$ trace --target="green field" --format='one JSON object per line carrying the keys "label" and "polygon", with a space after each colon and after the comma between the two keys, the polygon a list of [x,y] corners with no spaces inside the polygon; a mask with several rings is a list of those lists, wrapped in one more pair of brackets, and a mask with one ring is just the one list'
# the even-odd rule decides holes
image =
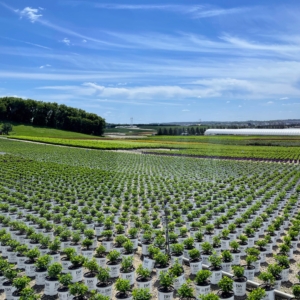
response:
{"label": "green field", "polygon": [[[9,133],[9,136],[18,136],[39,137],[43,137],[64,138],[98,138],[93,136],[79,133],[76,132],[60,130],[51,128],[34,126],[28,125],[19,124],[15,123],[11,123],[13,126],[13,131]],[[4,124],[0,122],[0,127]]]}

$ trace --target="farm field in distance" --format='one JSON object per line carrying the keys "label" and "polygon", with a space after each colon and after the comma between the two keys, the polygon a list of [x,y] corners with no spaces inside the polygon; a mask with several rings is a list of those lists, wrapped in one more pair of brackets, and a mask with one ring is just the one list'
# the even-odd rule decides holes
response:
{"label": "farm field in distance", "polygon": [[[145,149],[149,149],[149,151],[171,155],[183,155],[205,157],[220,157],[254,159],[267,159],[291,161],[298,161],[300,157],[299,137],[247,137],[225,136],[198,136],[178,137],[160,136],[150,137],[143,139],[131,139],[105,138],[97,139],[89,138],[83,139],[39,137],[29,136],[12,136],[11,138],[28,140],[38,142],[76,147],[110,150],[116,150],[120,149],[124,150]],[[276,146],[268,145],[276,140]],[[177,150],[171,153],[170,150]]]}
{"label": "farm field in distance", "polygon": [[[248,278],[258,283],[263,282],[259,274],[268,270],[282,275],[282,280],[276,280],[276,289],[292,294],[292,284],[297,283],[300,255],[298,244],[300,232],[300,166],[296,163],[287,164],[267,162],[201,159],[104,151],[62,147],[0,139],[0,169],[2,180],[0,191],[0,238],[2,255],[22,269],[17,258],[9,253],[17,253],[25,258],[28,252],[19,253],[24,248],[16,248],[17,243],[37,248],[43,253],[51,253],[57,262],[63,262],[63,271],[71,274],[74,281],[82,281],[92,289],[101,290],[97,280],[88,281],[89,277],[84,276],[92,267],[92,263],[76,266],[81,275],[76,275],[68,266],[76,263],[75,257],[68,259],[63,249],[71,247],[76,250],[76,255],[83,255],[89,262],[94,257],[99,267],[109,267],[109,277],[125,277],[119,262],[117,271],[112,269],[110,262],[121,253],[133,258],[131,263],[135,269],[130,278],[131,283],[137,286],[138,265],[151,270],[151,288],[154,300],[158,298],[156,280],[164,261],[167,265],[184,273],[174,275],[174,285],[176,289],[189,277],[193,282],[192,286],[198,294],[200,289],[191,266],[181,261],[190,259],[190,255],[201,255],[203,265],[218,264],[226,271],[232,273],[232,265],[242,265]],[[167,202],[172,255],[170,261],[163,253],[165,246],[164,200]],[[36,285],[37,277],[31,277],[30,286],[42,296],[45,292],[44,285]],[[116,279],[108,292],[110,299],[116,299]],[[24,267],[20,274],[36,275],[32,269]],[[210,290],[215,293],[219,290],[216,284],[210,284]],[[222,278],[213,273],[211,280],[215,283]],[[179,257],[184,269],[175,264],[175,258]],[[213,251],[218,259],[208,260]],[[175,291],[174,298],[179,299]],[[211,145],[217,147],[227,145]]]}

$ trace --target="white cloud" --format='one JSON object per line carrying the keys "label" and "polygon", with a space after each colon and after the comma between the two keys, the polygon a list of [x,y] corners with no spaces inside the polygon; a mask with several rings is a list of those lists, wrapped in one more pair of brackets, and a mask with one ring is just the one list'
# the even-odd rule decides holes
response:
{"label": "white cloud", "polygon": [[87,43],[87,40],[85,39],[82,40],[83,43]]}
{"label": "white cloud", "polygon": [[189,112],[191,110],[185,109],[183,109],[182,112]]}
{"label": "white cloud", "polygon": [[267,104],[273,104],[275,102],[271,101],[268,101]]}
{"label": "white cloud", "polygon": [[42,14],[39,14],[39,10],[40,12],[41,8],[35,8],[27,7],[20,11],[17,10],[17,12],[19,12],[21,17],[25,17],[27,18],[33,23],[39,19],[41,16],[42,18]]}
{"label": "white cloud", "polygon": [[43,65],[38,68],[42,69],[46,67],[51,67],[51,65],[49,64],[45,64],[47,65]]}
{"label": "white cloud", "polygon": [[230,101],[226,101],[226,103],[230,103]]}
{"label": "white cloud", "polygon": [[282,97],[282,98],[279,99],[281,100],[288,100],[290,98],[286,97]]}
{"label": "white cloud", "polygon": [[241,105],[237,106],[240,108],[243,106]]}
{"label": "white cloud", "polygon": [[70,40],[67,38],[65,38],[61,41],[64,43],[68,46],[70,45]]}

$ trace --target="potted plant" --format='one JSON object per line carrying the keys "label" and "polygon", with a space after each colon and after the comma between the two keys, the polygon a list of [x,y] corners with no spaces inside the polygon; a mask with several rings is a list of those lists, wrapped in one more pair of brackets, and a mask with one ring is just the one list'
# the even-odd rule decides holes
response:
{"label": "potted plant", "polygon": [[265,298],[266,294],[265,290],[259,287],[255,289],[250,292],[247,298],[247,300],[263,300]]}
{"label": "potted plant", "polygon": [[221,279],[218,283],[218,288],[219,286],[220,290],[218,293],[218,294],[221,300],[222,299],[234,300],[233,284],[233,280],[230,278],[226,276],[225,276],[221,278]]}
{"label": "potted plant", "polygon": [[265,239],[261,239],[256,242],[256,246],[257,245],[260,252],[260,262],[262,263],[266,262],[266,258],[267,250],[266,248],[267,242]]}
{"label": "potted plant", "polygon": [[209,294],[211,291],[210,281],[209,279],[213,273],[208,270],[200,270],[196,275],[195,280],[194,278],[196,294],[197,300],[201,294]]}
{"label": "potted plant", "polygon": [[142,256],[145,256],[149,254],[148,249],[151,244],[152,238],[152,232],[148,230],[148,231],[145,232],[142,237]]}
{"label": "potted plant", "polygon": [[72,255],[70,259],[71,263],[71,266],[68,267],[68,271],[71,273],[72,277],[72,283],[75,283],[81,281],[83,277],[83,265],[86,259],[81,255]]}
{"label": "potted plant", "polygon": [[76,252],[74,248],[68,247],[70,248],[66,248],[61,252],[66,255],[62,257],[61,260],[63,269],[62,270],[63,273],[68,273],[69,271],[69,269],[68,269],[71,265],[71,257],[76,254]]}
{"label": "potted plant", "polygon": [[188,280],[186,282],[182,284],[180,288],[177,290],[177,294],[180,298],[182,300],[196,299],[194,295],[194,289],[191,284],[191,282],[192,281]]}
{"label": "potted plant", "polygon": [[106,249],[103,245],[99,245],[101,246],[97,247],[95,251],[97,253],[94,256],[95,260],[96,258],[97,264],[101,267],[106,267],[106,258],[107,252],[106,254]]}
{"label": "potted plant", "polygon": [[202,231],[200,230],[198,230],[198,231],[194,233],[194,240],[195,238],[194,242],[195,248],[199,250],[201,253],[202,249],[201,244],[202,244],[204,236]]}
{"label": "potted plant", "polygon": [[18,275],[18,274],[17,270],[13,269],[13,265],[8,265],[7,270],[6,268],[4,272],[4,276],[7,280],[8,281],[4,281],[2,286],[7,300],[13,300],[13,293],[16,289],[16,288],[12,286],[14,280]]}
{"label": "potted plant", "polygon": [[263,281],[263,284],[260,286],[265,290],[266,294],[266,297],[269,299],[274,299],[275,295],[274,294],[274,286],[273,286],[275,279],[273,275],[269,272],[261,272],[258,276],[259,279]]}
{"label": "potted plant", "polygon": [[85,273],[84,276],[83,275],[85,285],[88,286],[89,291],[96,289],[97,279],[96,277],[99,267],[96,260],[94,259],[90,259],[92,260],[86,260],[83,266],[90,272]]}
{"label": "potted plant", "polygon": [[159,300],[169,299],[172,300],[173,298],[173,294],[174,290],[173,286],[174,278],[171,272],[167,271],[165,272],[160,272],[159,277],[158,297]]}
{"label": "potted plant", "polygon": [[234,265],[238,265],[240,264],[240,260],[241,252],[239,249],[240,248],[240,244],[235,240],[234,240],[230,242],[230,245],[229,243],[231,249],[230,250],[231,253],[233,258],[232,264]]}
{"label": "potted plant", "polygon": [[168,255],[161,252],[159,252],[154,256],[156,272],[158,277],[161,272],[166,272],[169,268],[169,257]]}
{"label": "potted plant", "polygon": [[248,237],[246,235],[242,234],[240,235],[239,235],[238,239],[240,240],[239,243],[240,244],[241,256],[247,255],[246,254],[246,249],[247,249],[249,245],[248,244]]}
{"label": "potted plant", "polygon": [[150,300],[152,299],[152,295],[150,291],[148,290],[150,289],[144,288],[135,288],[134,290],[133,288],[132,294],[133,300]]}
{"label": "potted plant", "polygon": [[130,228],[128,231],[128,237],[133,244],[133,249],[135,252],[138,248],[138,228],[137,228],[133,227],[135,228]]}
{"label": "potted plant", "polygon": [[222,260],[222,270],[229,273],[231,272],[231,268],[233,260],[233,257],[230,251],[228,250],[224,250],[224,252],[223,250],[221,254]]}
{"label": "potted plant", "polygon": [[276,257],[275,255],[275,260],[276,260],[278,265],[281,267],[282,267],[281,275],[282,279],[282,282],[285,282],[289,280],[289,276],[290,264],[288,257],[283,255],[277,255]]}
{"label": "potted plant", "polygon": [[246,251],[247,255],[253,256],[257,258],[254,260],[256,261],[252,262],[252,264],[255,268],[255,273],[258,273],[260,269],[260,251],[257,249],[253,247],[249,247],[251,248],[247,248]]}
{"label": "potted plant", "polygon": [[189,261],[191,275],[195,275],[199,272],[198,271],[202,270],[202,259],[200,257],[200,251],[198,249],[194,248],[188,252],[190,258]]}
{"label": "potted plant", "polygon": [[37,258],[39,257],[40,253],[38,249],[36,248],[34,248],[26,252],[26,257],[29,259],[24,262],[25,266],[25,270],[26,276],[31,277],[31,278],[35,277],[35,263]]}
{"label": "potted plant", "polygon": [[72,275],[68,273],[66,274],[62,274],[58,276],[60,285],[58,288],[58,295],[60,300],[68,300],[70,297],[69,287],[72,281]]}
{"label": "potted plant", "polygon": [[17,266],[19,270],[25,270],[26,253],[28,252],[28,247],[25,245],[20,245],[16,248],[17,254]]}
{"label": "potted plant", "polygon": [[58,278],[61,273],[62,269],[62,265],[59,263],[56,262],[54,263],[48,267],[47,274],[48,274],[45,279],[45,289],[44,291],[45,295],[49,296],[53,296],[57,294],[57,292],[59,285]]}
{"label": "potted plant", "polygon": [[12,294],[15,300],[18,296],[19,298],[21,295],[22,290],[24,290],[29,284],[31,280],[30,278],[26,276],[21,276],[23,277],[17,277],[14,279],[13,280],[12,285],[15,289],[15,290]]}
{"label": "potted plant", "polygon": [[81,236],[79,232],[76,231],[72,233],[72,239],[70,245],[71,248],[75,248],[73,249],[75,250],[77,254],[81,254],[81,246],[80,242],[81,240]]}
{"label": "potted plant", "polygon": [[124,250],[123,245],[128,239],[127,238],[125,235],[119,235],[115,237],[115,243],[113,247],[115,247],[112,249],[116,250],[122,254],[123,250]]}
{"label": "potted plant", "polygon": [[184,245],[180,244],[181,243],[171,244],[171,264],[173,265],[176,259],[179,263],[182,264],[183,257]]}
{"label": "potted plant", "polygon": [[45,285],[45,280],[47,272],[47,269],[52,259],[50,255],[43,255],[45,256],[41,256],[36,260],[35,264],[36,270],[35,268],[36,277],[35,275],[36,281],[36,285]]}
{"label": "potted plant", "polygon": [[123,244],[123,246],[122,244],[124,250],[122,252],[122,257],[133,257],[134,253],[137,249],[133,248],[135,247],[133,242],[129,239],[127,239]]}
{"label": "potted plant", "polygon": [[97,294],[99,293],[95,290],[91,291],[90,295],[89,300],[110,300],[111,298],[107,296],[101,295],[103,294]]}
{"label": "potted plant", "polygon": [[121,255],[118,251],[114,250],[111,250],[107,255],[107,263],[106,263],[110,271],[110,277],[112,278],[116,278],[119,276],[120,272],[120,255]]}
{"label": "potted plant", "polygon": [[212,274],[211,279],[211,283],[214,284],[218,284],[218,283],[222,277],[222,258],[215,253],[213,253],[209,258],[210,265],[209,270],[210,270]]}
{"label": "potted plant", "polygon": [[152,283],[151,271],[148,269],[146,267],[145,269],[141,263],[136,270],[138,277],[136,278],[137,286],[140,289],[149,289],[151,293],[152,289]]}
{"label": "potted plant", "polygon": [[247,277],[244,276],[244,268],[240,266],[232,266],[233,274],[234,274],[233,281],[233,291],[235,296],[240,297],[244,297],[246,294],[246,289]]}
{"label": "potted plant", "polygon": [[111,230],[104,230],[103,232],[102,230],[102,235],[101,244],[105,247],[106,251],[107,252],[111,251],[113,248],[113,240],[112,235],[113,237],[113,231]]}
{"label": "potted plant", "polygon": [[188,254],[189,250],[191,250],[195,248],[194,245],[194,238],[190,237],[188,238],[187,238],[183,241],[184,247],[184,256],[187,260],[188,259],[190,258]]}
{"label": "potted plant", "polygon": [[248,280],[253,280],[255,273],[255,266],[253,264],[257,259],[257,257],[253,255],[247,255],[246,259],[246,265],[242,267],[244,267],[244,276],[246,276]]}
{"label": "potted plant", "polygon": [[221,232],[221,249],[224,250],[229,250],[229,244],[230,240],[229,236],[230,232],[228,229],[223,229]]}
{"label": "potted plant", "polygon": [[20,293],[20,297],[19,300],[38,300],[40,299],[40,295],[36,294],[36,292],[32,289],[33,288],[28,287],[24,288]]}
{"label": "potted plant", "polygon": [[118,291],[115,296],[118,299],[123,299],[127,300],[132,299],[132,296],[130,292],[131,287],[130,282],[130,281],[125,279],[119,278],[118,278],[115,284],[115,289]]}
{"label": "potted plant", "polygon": [[272,274],[275,280],[274,283],[274,288],[278,290],[280,289],[281,285],[281,279],[282,281],[281,273],[283,268],[280,265],[276,264],[269,264],[267,268],[268,272]]}
{"label": "potted plant", "polygon": [[180,287],[185,281],[184,270],[182,266],[179,262],[175,261],[175,262],[169,270],[172,275],[174,279],[173,285],[175,290],[178,290]]}
{"label": "potted plant", "polygon": [[300,299],[300,285],[298,284],[294,284],[292,288],[293,295],[296,297],[292,299]]}
{"label": "potted plant", "polygon": [[135,269],[133,265],[133,257],[129,256],[130,257],[123,257],[121,264],[120,273],[120,278],[126,279],[129,280],[131,286],[132,285],[133,285],[135,281]]}
{"label": "potted plant", "polygon": [[209,259],[210,255],[212,255],[213,250],[213,246],[208,242],[203,242],[201,246],[202,247],[201,258],[202,256],[202,261],[203,265],[205,265],[209,267],[210,266],[210,262]]}
{"label": "potted plant", "polygon": [[48,247],[50,251],[47,254],[51,256],[52,257],[52,261],[53,263],[60,262],[60,256],[59,249],[60,251],[61,242],[59,238],[57,236],[49,245]]}
{"label": "potted plant", "polygon": [[69,288],[70,292],[70,294],[74,296],[73,299],[74,300],[86,300],[88,299],[86,295],[87,295],[88,291],[88,287],[82,283],[77,282],[72,284],[71,284]]}
{"label": "potted plant", "polygon": [[207,293],[209,294],[205,294],[199,295],[199,298],[197,299],[206,300],[219,300],[219,298],[216,294],[212,293]]}
{"label": "potted plant", "polygon": [[99,267],[98,270],[97,276],[98,282],[96,286],[96,290],[101,294],[105,296],[108,296],[111,300],[112,296],[112,287],[113,283],[110,279],[110,272],[109,268],[107,268]]}
{"label": "potted plant", "polygon": [[148,255],[144,256],[143,259],[143,267],[147,268],[151,271],[152,271],[155,265],[155,262],[154,258],[159,252],[160,254],[160,249],[152,245],[150,245],[148,249]]}

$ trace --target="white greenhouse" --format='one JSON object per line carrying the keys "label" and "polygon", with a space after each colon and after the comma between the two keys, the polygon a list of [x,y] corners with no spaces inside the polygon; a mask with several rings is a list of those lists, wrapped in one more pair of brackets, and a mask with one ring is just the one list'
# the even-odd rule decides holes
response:
{"label": "white greenhouse", "polygon": [[208,129],[205,131],[205,135],[252,135],[257,136],[261,135],[266,136],[266,135],[271,136],[300,136],[300,128],[296,128],[278,129],[254,129],[248,128],[250,129]]}

